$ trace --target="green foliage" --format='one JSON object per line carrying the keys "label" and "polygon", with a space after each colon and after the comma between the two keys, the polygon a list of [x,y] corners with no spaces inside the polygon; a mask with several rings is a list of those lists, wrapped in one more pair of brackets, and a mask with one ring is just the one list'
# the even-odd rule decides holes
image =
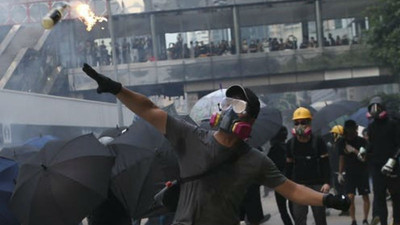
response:
{"label": "green foliage", "polygon": [[388,66],[396,73],[400,72],[400,0],[378,0],[377,4],[367,10],[367,15],[369,18],[370,25],[370,29],[367,34],[368,39],[367,43],[371,45],[371,50],[372,56],[378,60],[385,65]]}

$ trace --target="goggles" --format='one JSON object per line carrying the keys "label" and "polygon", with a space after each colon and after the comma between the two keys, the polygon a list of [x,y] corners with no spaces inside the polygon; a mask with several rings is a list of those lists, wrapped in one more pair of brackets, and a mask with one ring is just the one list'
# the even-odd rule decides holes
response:
{"label": "goggles", "polygon": [[243,100],[226,97],[225,96],[219,104],[219,107],[221,111],[225,111],[231,108],[232,108],[235,113],[244,113],[247,107],[247,102]]}
{"label": "goggles", "polygon": [[301,125],[309,125],[310,123],[310,121],[308,120],[297,120],[299,121],[294,121],[294,125],[296,126]]}
{"label": "goggles", "polygon": [[380,106],[377,104],[373,104],[370,108],[370,113],[373,114],[377,114],[381,112],[382,111]]}

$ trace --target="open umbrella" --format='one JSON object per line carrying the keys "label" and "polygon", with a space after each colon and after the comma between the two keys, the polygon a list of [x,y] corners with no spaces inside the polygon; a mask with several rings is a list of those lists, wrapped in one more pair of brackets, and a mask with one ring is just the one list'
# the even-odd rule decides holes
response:
{"label": "open umbrella", "polygon": [[15,160],[16,162],[20,164],[34,155],[40,150],[36,148],[28,145],[21,145],[23,146],[9,147],[3,148],[0,152],[0,156],[11,159]]}
{"label": "open umbrella", "polygon": [[19,224],[15,216],[10,210],[8,206],[9,200],[15,187],[15,181],[17,177],[18,173],[18,166],[16,162],[10,159],[0,157],[0,225],[17,225]]}
{"label": "open umbrella", "polygon": [[217,90],[206,95],[199,99],[192,108],[189,115],[196,123],[200,125],[201,121],[209,119],[214,112],[218,112],[218,105],[225,96],[226,89],[220,89],[222,90]]}
{"label": "open umbrella", "polygon": [[16,215],[20,222],[25,225],[76,225],[98,205],[106,198],[110,179],[111,168],[114,162],[114,158],[109,150],[97,141],[93,134],[88,134],[66,141],[53,141],[48,143],[34,156],[28,160],[21,166],[17,181],[17,185],[11,199],[10,206],[12,210]]}
{"label": "open umbrella", "polygon": [[40,135],[40,136],[32,138],[27,140],[23,145],[26,145],[37,148],[37,149],[41,149],[47,142],[54,140],[58,140],[58,138],[54,136],[50,135]]}
{"label": "open umbrella", "polygon": [[264,143],[268,141],[277,134],[282,125],[282,118],[281,113],[278,109],[269,107],[262,107],[256,120],[252,127],[252,131],[248,142],[251,146],[256,147],[263,145]]}
{"label": "open umbrella", "polygon": [[166,181],[179,177],[179,169],[176,157],[170,144],[162,134],[151,125],[142,119],[138,117],[123,135],[118,137],[108,145],[116,152],[116,160],[112,172],[112,176],[111,189],[115,195],[125,207],[133,219],[138,219],[142,217],[152,210],[153,198],[156,193],[163,188]]}
{"label": "open umbrella", "polygon": [[313,117],[312,126],[313,132],[323,135],[328,134],[332,126],[338,125],[342,125],[345,120],[349,119],[349,116],[363,106],[360,102],[344,100],[343,101],[339,101],[331,104],[324,107],[316,113]]}
{"label": "open umbrella", "polygon": [[104,137],[109,137],[114,138],[121,135],[128,127],[124,126],[121,127],[117,126],[114,128],[106,129],[106,130],[102,132],[99,136],[99,138]]}
{"label": "open umbrella", "polygon": [[[108,194],[107,199],[106,199],[92,211],[90,215],[88,215],[88,224],[104,224],[125,225],[131,225],[131,218],[122,204],[115,196],[109,187]],[[114,128],[107,129],[100,134],[98,139],[103,145],[107,145],[111,142],[117,137],[121,135],[127,131],[129,127],[123,126],[121,127],[117,126]]]}
{"label": "open umbrella", "polygon": [[356,111],[356,112],[351,115],[350,114],[350,119],[354,120],[357,124],[363,126],[363,127],[367,127],[370,121],[368,119],[366,115],[368,111],[366,106],[361,108]]}

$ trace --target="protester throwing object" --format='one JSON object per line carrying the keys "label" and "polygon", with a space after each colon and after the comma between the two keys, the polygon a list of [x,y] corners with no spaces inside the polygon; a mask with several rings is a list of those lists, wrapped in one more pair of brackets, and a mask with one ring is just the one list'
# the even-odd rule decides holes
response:
{"label": "protester throwing object", "polygon": [[220,104],[221,110],[215,119],[215,125],[220,128],[216,131],[206,130],[170,116],[158,107],[145,96],[127,89],[117,82],[96,72],[90,65],[84,64],[83,71],[98,83],[97,93],[109,92],[113,94],[134,113],[150,123],[163,134],[171,143],[176,151],[180,167],[180,177],[183,178],[203,174],[210,170],[214,171],[201,178],[180,184],[180,196],[173,224],[219,225],[224,224],[239,224],[239,207],[248,186],[254,182],[274,188],[280,194],[294,202],[301,204],[320,206],[325,206],[338,209],[348,209],[350,202],[346,196],[338,196],[317,192],[291,181],[281,174],[269,158],[256,149],[250,147],[244,140],[248,138],[252,125],[256,119],[260,108],[258,97],[249,89],[238,85],[233,85],[227,89],[225,100]]}

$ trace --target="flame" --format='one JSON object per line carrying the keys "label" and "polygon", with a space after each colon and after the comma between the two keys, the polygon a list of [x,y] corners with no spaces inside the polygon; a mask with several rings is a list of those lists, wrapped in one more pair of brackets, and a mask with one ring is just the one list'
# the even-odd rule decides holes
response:
{"label": "flame", "polygon": [[74,8],[77,13],[78,17],[86,26],[86,30],[88,31],[92,30],[93,26],[98,22],[101,22],[106,21],[108,20],[104,17],[100,17],[95,15],[94,13],[90,8],[88,4],[80,3],[74,7]]}

